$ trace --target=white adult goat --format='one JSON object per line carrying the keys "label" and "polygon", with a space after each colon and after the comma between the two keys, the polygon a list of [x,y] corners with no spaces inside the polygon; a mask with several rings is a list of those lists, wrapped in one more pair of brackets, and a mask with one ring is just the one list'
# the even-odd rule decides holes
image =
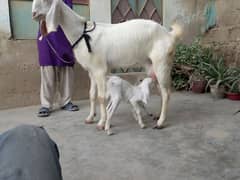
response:
{"label": "white adult goat", "polygon": [[[119,104],[122,100],[123,100],[131,104],[133,109],[132,110],[133,115],[136,120],[140,126],[141,128],[145,128],[145,126],[142,120],[141,113],[141,107],[145,106],[147,103],[150,97],[150,91],[153,84],[153,82],[152,78],[144,78],[140,84],[135,86],[131,84],[127,81],[117,76],[110,76],[107,82],[107,98],[109,101],[107,107],[107,120],[110,124],[111,119]],[[110,130],[109,132],[108,131],[109,135],[111,134]]]}
{"label": "white adult goat", "polygon": [[[73,50],[75,54],[75,57],[82,67],[88,71],[91,83],[90,92],[90,113],[86,120],[86,123],[92,123],[95,112],[96,96],[98,92],[101,116],[97,126],[100,129],[109,130],[110,126],[109,122],[106,122],[107,117],[106,112],[105,97],[106,99],[106,76],[109,69],[119,67],[128,67],[136,64],[140,64],[147,67],[151,64],[153,65],[153,69],[159,83],[162,97],[162,103],[161,112],[156,128],[162,128],[163,123],[166,118],[167,106],[170,94],[171,79],[170,75],[172,66],[176,39],[180,36],[182,31],[179,25],[175,24],[172,27],[172,31],[168,32],[166,28],[155,22],[150,20],[144,20],[131,20],[123,23],[115,24],[96,24],[96,29],[93,31],[88,33],[91,37],[91,41],[92,53],[88,52],[88,49],[84,40],[80,41]],[[32,8],[33,18],[35,20],[40,21],[41,27],[45,25],[45,27],[40,29],[46,30],[46,33],[55,32],[59,24],[61,26],[70,43],[73,44],[77,41],[84,31],[85,18],[79,16],[60,0],[33,0]]]}

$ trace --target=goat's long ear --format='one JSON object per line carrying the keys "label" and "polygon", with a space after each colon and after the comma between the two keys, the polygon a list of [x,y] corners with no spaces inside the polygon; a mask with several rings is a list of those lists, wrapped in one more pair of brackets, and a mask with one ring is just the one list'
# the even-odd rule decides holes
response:
{"label": "goat's long ear", "polygon": [[61,11],[60,13],[62,2],[59,0],[53,0],[52,3],[52,4],[46,16],[46,26],[48,33],[55,31],[57,31],[57,28],[60,22],[61,15]]}

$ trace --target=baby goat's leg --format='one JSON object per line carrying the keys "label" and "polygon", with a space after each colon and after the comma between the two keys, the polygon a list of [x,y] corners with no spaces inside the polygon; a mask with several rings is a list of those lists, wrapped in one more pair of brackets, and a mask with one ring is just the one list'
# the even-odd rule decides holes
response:
{"label": "baby goat's leg", "polygon": [[120,98],[114,98],[113,100],[112,98],[107,107],[107,121],[109,118],[110,120],[116,110],[120,102]]}
{"label": "baby goat's leg", "polygon": [[96,83],[91,73],[89,73],[90,81],[90,89],[89,93],[90,101],[90,112],[86,120],[85,121],[86,124],[90,124],[94,122],[94,117],[96,109],[96,98],[97,90]]}
{"label": "baby goat's leg", "polygon": [[136,102],[131,102],[131,103],[136,114],[137,119],[138,123],[142,129],[146,127],[142,120],[140,108],[139,104]]}
{"label": "baby goat's leg", "polygon": [[141,108],[143,109],[146,114],[146,115],[151,116],[153,116],[153,114],[148,111],[147,108],[143,103],[140,102],[138,103]]}
{"label": "baby goat's leg", "polygon": [[105,126],[105,132],[106,130],[108,135],[112,135],[113,134],[110,128],[111,124],[111,119],[118,106],[120,102],[120,98],[114,98],[113,100],[112,98],[107,107],[107,120]]}
{"label": "baby goat's leg", "polygon": [[138,122],[138,119],[136,113],[134,109],[132,109],[132,113],[135,120]]}

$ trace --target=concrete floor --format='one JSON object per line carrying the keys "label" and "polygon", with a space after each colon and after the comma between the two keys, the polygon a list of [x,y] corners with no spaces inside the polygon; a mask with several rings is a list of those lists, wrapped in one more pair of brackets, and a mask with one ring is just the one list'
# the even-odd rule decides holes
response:
{"label": "concrete floor", "polygon": [[[160,130],[155,130],[151,129],[154,123],[151,119],[145,120],[149,128],[142,130],[133,119],[129,110],[129,106],[122,104],[119,109],[113,120],[114,130],[116,135],[108,137],[104,132],[100,132],[95,129],[95,125],[85,125],[83,121],[88,113],[88,101],[76,102],[80,105],[81,111],[73,113],[71,112],[55,111],[49,118],[42,119],[36,117],[37,106],[0,111],[0,133],[19,124],[31,124],[44,125],[50,135],[57,143],[60,149],[61,158],[64,180],[155,180],[240,180],[240,112],[237,116],[232,114],[240,108],[240,101],[236,102],[227,100],[214,100],[207,94],[199,95],[188,93],[174,93],[171,100],[170,105],[167,123],[167,128]],[[160,97],[153,96],[148,109],[153,112],[157,110]]]}

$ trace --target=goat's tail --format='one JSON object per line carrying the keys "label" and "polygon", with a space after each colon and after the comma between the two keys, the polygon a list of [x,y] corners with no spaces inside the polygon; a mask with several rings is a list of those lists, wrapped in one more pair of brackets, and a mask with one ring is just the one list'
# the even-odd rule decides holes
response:
{"label": "goat's tail", "polygon": [[178,39],[182,36],[183,32],[183,29],[181,25],[177,23],[175,23],[171,26],[172,30],[171,29],[170,33],[174,38],[175,39],[177,40]]}

